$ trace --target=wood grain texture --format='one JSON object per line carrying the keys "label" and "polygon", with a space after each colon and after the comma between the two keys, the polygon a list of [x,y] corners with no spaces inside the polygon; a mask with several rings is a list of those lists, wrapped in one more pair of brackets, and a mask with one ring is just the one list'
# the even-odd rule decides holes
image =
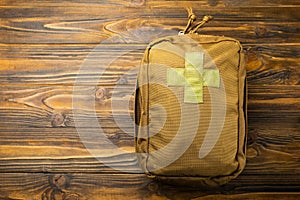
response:
{"label": "wood grain texture", "polygon": [[[129,7],[110,5],[101,5],[71,6],[58,4],[54,7],[50,6],[28,7],[0,7],[0,31],[1,35],[0,42],[8,44],[15,43],[38,44],[45,43],[49,44],[54,43],[92,43],[96,44],[103,43],[148,43],[154,38],[178,33],[178,31],[183,29],[186,24],[187,19],[186,12],[183,6],[162,5],[158,4],[139,7]],[[271,39],[275,43],[299,43],[299,18],[297,6],[275,7],[230,7],[226,8],[226,12],[220,12],[222,7],[195,7],[195,13],[204,14],[208,14],[214,16],[215,20],[202,29],[201,33],[205,34],[224,35],[238,39],[246,43],[269,43]],[[117,12],[112,12],[116,9],[120,10]]]}
{"label": "wood grain texture", "polygon": [[264,6],[272,7],[285,6],[293,6],[300,5],[300,3],[296,1],[290,0],[281,0],[277,1],[267,0],[250,0],[241,2],[234,0],[208,0],[194,1],[190,0],[182,1],[175,1],[153,0],[108,0],[100,2],[96,0],[83,1],[85,0],[69,0],[61,2],[56,0],[54,1],[46,0],[48,1],[39,1],[29,2],[22,0],[10,1],[12,0],[4,0],[0,2],[0,6],[11,7],[19,6],[30,7],[45,7],[45,6],[49,7],[66,6],[64,7],[71,6],[101,6],[105,5],[122,6],[130,6],[134,7],[143,6],[158,6],[156,5],[163,6],[161,5],[168,6],[174,6],[183,7],[189,5],[195,7],[221,7],[221,8],[230,6],[243,7],[251,6],[255,7]]}
{"label": "wood grain texture", "polygon": [[[1,66],[0,83],[9,85],[13,84],[60,85],[104,85],[115,85],[124,74],[126,74],[126,81],[122,84],[135,84],[136,73],[129,71],[139,66],[146,45],[54,45],[21,45],[17,44],[13,45],[2,44],[0,47],[2,53],[0,57],[2,61]],[[247,78],[250,85],[295,85],[299,85],[300,73],[298,69],[300,50],[299,45],[293,44],[288,45],[274,44],[270,45],[244,45],[247,62]]]}
{"label": "wood grain texture", "polygon": [[[98,1],[68,0],[64,1],[50,0],[43,1],[3,0],[0,5],[0,199],[46,200],[71,199],[83,200],[114,199],[300,199],[300,181],[300,71],[299,67],[300,47],[299,20],[300,2],[292,0],[250,0],[246,1],[228,0],[177,1],[157,0],[112,0]],[[187,20],[186,6],[192,6],[198,16],[209,14],[214,16],[214,20],[201,29],[202,34],[224,35],[238,39],[243,44],[246,56],[249,99],[248,106],[248,133],[247,164],[245,169],[239,177],[223,187],[211,189],[205,188],[179,187],[162,184],[146,178],[141,172],[134,154],[133,124],[130,120],[133,114],[133,99],[132,94],[136,77],[135,69],[139,64],[147,43],[155,38],[176,34],[185,27]],[[110,143],[126,151],[120,152],[112,149]],[[108,142],[99,136],[99,125]],[[79,129],[76,120],[80,121],[84,129]],[[123,123],[117,124],[115,118],[120,119]],[[127,173],[115,169],[126,169]],[[112,102],[115,107],[112,113]]]}
{"label": "wood grain texture", "polygon": [[[37,129],[32,134],[25,137],[20,137],[24,132],[20,133],[16,132],[16,137],[3,135],[12,135],[13,130],[1,131],[1,145],[0,172],[56,172],[73,173],[77,172],[86,173],[95,173],[99,172],[106,173],[117,173],[116,169],[124,169],[133,173],[141,173],[132,147],[132,137],[119,136],[121,138],[112,138],[118,136],[117,132],[111,135],[112,141],[115,144],[127,151],[127,153],[122,152],[108,153],[106,152],[112,148],[108,144],[96,138],[80,138],[77,134],[76,130],[72,129],[63,130],[59,129],[60,134],[48,129]],[[242,175],[247,177],[248,175],[255,174],[259,176],[282,174],[299,177],[300,173],[299,168],[299,148],[300,136],[296,128],[276,129],[271,130],[263,128],[257,129],[250,127],[247,155],[248,164]],[[89,152],[81,142],[88,142],[94,149],[89,148]],[[278,179],[277,182],[283,182],[284,180]],[[103,162],[108,163],[109,166],[104,165]],[[29,132],[27,128],[23,131]],[[289,180],[287,179],[285,183],[286,185]],[[65,134],[61,134],[64,130]]]}
{"label": "wood grain texture", "polygon": [[[238,178],[230,187],[223,187],[215,189],[203,188],[183,187],[179,188],[175,186],[163,185],[148,179],[144,175],[126,174],[121,175],[103,174],[62,174],[20,173],[2,174],[0,176],[2,180],[0,184],[2,192],[0,198],[7,200],[12,199],[81,199],[86,200],[109,199],[123,199],[127,198],[132,199],[194,199],[200,198],[209,199],[224,199],[256,198],[260,199],[271,198],[286,199],[297,198],[300,192],[285,192],[299,189],[299,186],[293,186],[292,184],[295,179],[290,179],[290,185],[276,183],[272,183],[273,179],[269,177],[264,179],[258,179],[259,183],[253,185],[253,181],[256,176],[251,176],[247,179]],[[258,190],[256,192],[248,193],[242,193],[250,189],[248,187]],[[286,180],[287,176],[279,176],[282,180]]]}

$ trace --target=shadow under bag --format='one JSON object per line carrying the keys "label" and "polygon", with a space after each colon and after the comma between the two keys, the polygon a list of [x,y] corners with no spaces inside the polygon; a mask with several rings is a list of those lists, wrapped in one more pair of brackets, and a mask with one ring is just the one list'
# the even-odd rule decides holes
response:
{"label": "shadow under bag", "polygon": [[135,132],[136,136],[135,141],[136,151],[141,168],[151,178],[155,178],[172,184],[192,184],[210,186],[218,186],[226,183],[240,174],[245,167],[246,159],[245,153],[246,149],[246,88],[245,79],[246,75],[243,50],[238,40],[222,36],[202,35],[195,33],[204,23],[212,18],[206,15],[201,22],[195,24],[196,17],[189,8],[189,22],[185,30],[178,35],[161,38],[150,43],[146,49],[138,75],[135,97],[135,121],[136,125]]}

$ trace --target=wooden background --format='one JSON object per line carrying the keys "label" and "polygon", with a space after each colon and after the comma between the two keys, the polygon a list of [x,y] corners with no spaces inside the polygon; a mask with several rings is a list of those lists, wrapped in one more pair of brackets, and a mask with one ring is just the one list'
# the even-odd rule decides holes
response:
{"label": "wooden background", "polygon": [[[187,199],[200,198],[269,199],[300,198],[300,85],[300,32],[300,2],[295,0],[250,0],[246,1],[230,0],[174,1],[162,0],[64,0],[37,0],[33,1],[17,0],[1,0],[0,5],[0,125],[0,200],[55,200],[134,199]],[[97,138],[80,138],[76,130],[74,120],[74,112],[86,120],[86,131],[97,132],[97,127],[88,124],[92,112],[88,109],[79,109],[72,111],[73,89],[84,91],[80,98],[87,103],[95,101],[95,108],[98,119],[105,133],[113,143],[133,153],[133,138],[123,132],[122,127],[133,131],[131,123],[118,127],[112,116],[110,105],[112,94],[122,102],[129,99],[128,94],[135,81],[135,73],[121,77],[126,71],[137,67],[148,42],[157,37],[173,34],[183,29],[187,22],[185,6],[192,6],[198,16],[209,14],[216,18],[200,31],[204,34],[225,35],[240,40],[246,50],[249,91],[249,125],[247,163],[246,169],[237,179],[218,189],[208,190],[197,188],[167,186],[148,180],[143,174],[139,173],[136,161],[127,153],[112,155],[98,150],[93,156],[85,147],[82,141],[86,140],[90,147],[107,144]],[[102,80],[95,85],[92,81],[99,76],[97,70],[116,55],[120,55],[107,69]],[[110,160],[110,166],[125,166],[133,173],[126,173],[114,170],[102,164],[94,155]],[[124,91],[114,95],[113,89],[117,82],[123,85]],[[121,109],[115,114],[120,117],[127,115],[127,109]],[[88,58],[89,67],[79,71]],[[75,80],[79,77],[85,80],[74,86]],[[95,54],[89,56],[96,46]],[[128,52],[121,56],[120,52]]]}

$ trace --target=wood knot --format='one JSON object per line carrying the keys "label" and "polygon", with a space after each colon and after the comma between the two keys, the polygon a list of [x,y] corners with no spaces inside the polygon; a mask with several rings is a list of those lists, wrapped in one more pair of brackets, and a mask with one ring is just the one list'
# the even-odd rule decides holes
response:
{"label": "wood knot", "polygon": [[213,0],[208,0],[208,4],[211,6],[218,6],[216,5],[220,2],[219,1]]}
{"label": "wood knot", "polygon": [[121,76],[118,80],[117,83],[118,84],[122,84],[120,85],[128,84],[128,80],[126,75]]}
{"label": "wood knot", "polygon": [[250,146],[256,143],[257,139],[257,130],[249,130],[247,137],[247,145]]}
{"label": "wood knot", "polygon": [[263,67],[264,65],[264,61],[262,57],[256,52],[254,48],[250,48],[246,51],[245,56],[247,72],[256,71]]}
{"label": "wood knot", "polygon": [[69,177],[65,175],[55,174],[57,175],[50,176],[49,178],[49,182],[52,188],[63,189],[67,188],[69,185],[70,181],[70,177]]}
{"label": "wood knot", "polygon": [[147,0],[131,0],[131,4],[130,2],[131,6],[141,6],[145,5],[145,1]]}
{"label": "wood knot", "polygon": [[95,92],[95,98],[99,100],[103,100],[107,99],[107,92],[105,88],[103,87],[99,87]]}
{"label": "wood knot", "polygon": [[52,127],[56,127],[63,126],[66,118],[66,115],[59,113],[54,113],[52,116],[52,123],[51,121]]}
{"label": "wood knot", "polygon": [[150,182],[148,185],[148,189],[152,192],[156,192],[157,191],[159,187],[157,183],[155,182]]}
{"label": "wood knot", "polygon": [[64,200],[79,200],[79,196],[76,194],[67,194],[69,195],[65,195]]}
{"label": "wood knot", "polygon": [[247,150],[247,159],[254,158],[258,157],[259,155],[259,150],[257,146],[258,145],[253,145],[255,146],[248,147]]}
{"label": "wood knot", "polygon": [[80,195],[76,193],[68,191],[67,187],[68,188],[70,184],[71,177],[66,175],[57,174],[49,176],[49,179],[48,179],[50,187],[45,190],[42,194],[42,200],[79,200]]}
{"label": "wood knot", "polygon": [[261,37],[266,36],[268,31],[267,30],[265,27],[266,26],[260,25],[259,25],[255,27],[255,32],[256,36]]}

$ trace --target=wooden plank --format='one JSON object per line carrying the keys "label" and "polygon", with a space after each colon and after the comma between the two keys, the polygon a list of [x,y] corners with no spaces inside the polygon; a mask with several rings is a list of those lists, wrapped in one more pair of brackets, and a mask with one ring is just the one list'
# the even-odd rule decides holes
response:
{"label": "wooden plank", "polygon": [[[137,46],[132,45],[124,46],[120,45],[112,46],[106,46],[106,45],[97,47],[93,46],[54,46],[44,46],[40,47],[35,45],[25,48],[19,46],[24,51],[17,53],[18,46],[9,46],[4,45],[1,74],[2,83],[7,83],[12,84],[25,82],[28,84],[40,84],[45,85],[49,84],[62,85],[74,85],[74,81],[80,78],[80,82],[77,84],[91,84],[92,80],[100,79],[99,84],[106,84],[111,85],[116,83],[120,77],[122,75],[127,71],[140,65],[140,61],[146,46],[145,45]],[[127,82],[130,84],[135,84],[136,75],[131,72],[127,76]],[[19,56],[24,54],[25,58],[21,56]],[[95,82],[94,86],[99,83]]]}
{"label": "wooden plank", "polygon": [[[152,40],[158,37],[162,37],[170,35],[176,35],[179,31],[183,29],[186,23],[187,19],[159,18],[153,19],[147,18],[135,19],[137,18],[114,19],[110,19],[110,22],[92,19],[90,20],[73,20],[74,22],[51,22],[49,18],[36,20],[35,18],[25,19],[23,23],[19,18],[10,20],[9,23],[3,20],[1,33],[5,34],[0,41],[4,43],[93,43],[97,44],[104,43],[148,43]],[[211,22],[201,29],[201,34],[222,35],[235,38],[246,44],[251,43],[251,44],[270,43],[294,43],[299,42],[299,24],[296,22],[256,22],[258,21],[244,23],[244,21],[232,21],[232,19],[223,19],[215,15],[215,20]],[[37,24],[34,26],[31,24]],[[52,20],[57,21],[57,19]]]}
{"label": "wooden plank", "polygon": [[124,6],[154,6],[158,5],[173,6],[178,6],[183,7],[188,5],[195,7],[217,7],[240,6],[254,6],[252,7],[261,6],[275,7],[282,6],[286,6],[299,5],[300,3],[296,1],[292,0],[282,0],[278,1],[266,0],[251,0],[240,2],[241,1],[218,0],[209,0],[193,1],[189,0],[183,1],[174,1],[152,0],[106,0],[100,2],[96,0],[82,1],[84,0],[70,0],[62,2],[60,1],[39,1],[29,2],[22,0],[11,1],[9,0],[4,0],[0,2],[0,6],[13,7],[11,6],[26,7],[30,6],[35,7],[45,6],[49,7],[66,6],[64,7],[76,6],[84,6],[88,5],[95,6],[103,5]]}
{"label": "wooden plank", "polygon": [[147,0],[145,5],[153,6],[157,5],[162,6],[166,6],[175,5],[181,7],[190,6],[194,8],[201,7],[222,7],[224,8],[233,6],[234,7],[245,7],[247,6],[260,7],[262,6],[275,7],[287,5],[293,6],[298,5],[300,4],[299,2],[289,0],[285,1],[281,0],[279,1],[265,0],[267,1],[261,0],[252,0],[242,1],[222,0],[209,0],[193,1],[189,0],[181,1],[180,0],[174,1],[154,0]]}
{"label": "wooden plank", "polygon": [[[248,92],[249,90],[248,97],[249,101],[248,102],[248,111],[250,115],[256,113],[268,113],[268,110],[272,112],[277,114],[282,117],[284,113],[295,113],[299,115],[298,111],[300,106],[299,101],[300,94],[299,85],[291,86],[290,87],[281,85],[263,86],[257,86],[259,85],[251,86],[249,83]],[[280,111],[282,114],[279,115]]]}
{"label": "wooden plank", "polygon": [[[122,198],[133,199],[172,199],[177,200],[202,198],[207,199],[238,199],[242,198],[257,199],[289,199],[299,197],[299,186],[292,184],[295,179],[291,176],[280,176],[282,183],[276,179],[268,177],[261,177],[257,179],[254,175],[247,178],[239,178],[225,187],[209,189],[207,188],[195,188],[187,186],[183,186],[179,187],[161,184],[148,179],[144,175],[126,174],[70,174],[14,173],[7,174],[1,173],[0,176],[1,180],[0,187],[1,194],[0,199],[10,200],[23,199],[75,199],[86,200],[109,199],[118,199]],[[286,179],[290,179],[290,185],[284,184]],[[255,179],[257,184],[253,184],[254,177]]]}
{"label": "wooden plank", "polygon": [[[146,45],[69,45],[19,45],[0,45],[1,59],[2,64],[0,78],[0,83],[5,84],[16,84],[21,85],[25,84],[48,85],[74,85],[74,81],[79,80],[76,85],[114,85],[123,74],[139,66]],[[299,63],[300,50],[299,45],[280,45],[244,45],[246,52],[248,79],[249,85],[271,85],[275,84],[298,85],[300,80]],[[127,73],[126,77],[125,84],[135,84],[136,74],[131,71]],[[92,83],[99,79],[100,82]]]}
{"label": "wooden plank", "polygon": [[44,200],[49,199],[78,199],[82,200],[103,199],[121,199],[119,197],[131,199],[142,199],[143,197],[148,191],[147,184],[150,182],[142,175],[115,175],[79,174],[10,174],[0,173],[1,181],[0,191],[1,194],[0,199],[40,199]]}
{"label": "wooden plank", "polygon": [[[97,127],[99,124],[87,123],[91,120],[96,117],[101,126],[105,128],[113,128],[117,126],[113,119],[123,119],[122,128],[133,127],[132,123],[128,118],[133,115],[133,100],[132,91],[127,85],[119,89],[115,89],[109,86],[96,88],[94,87],[48,86],[44,87],[38,86],[27,86],[23,87],[19,86],[1,86],[0,97],[0,126],[4,126],[8,127],[16,125],[19,127],[38,127],[42,128],[51,127],[75,127],[75,120],[79,119],[86,123],[85,127]],[[248,110],[250,122],[263,118],[267,121],[271,121],[278,117],[285,123],[284,119],[289,119],[291,123],[297,123],[300,117],[298,111],[300,108],[299,96],[300,86],[291,86],[277,85],[271,86],[266,85],[262,86],[249,86],[249,95]],[[106,96],[99,99],[96,92],[104,88],[106,92]],[[72,104],[78,97],[80,104]],[[80,94],[74,93],[74,89],[80,91]],[[135,86],[131,85],[132,90]]]}
{"label": "wooden plank", "polygon": [[133,7],[134,0],[133,1],[127,0],[104,0],[100,2],[96,0],[82,1],[84,0],[68,0],[63,2],[55,0],[48,1],[50,0],[38,1],[30,2],[22,0],[11,1],[9,0],[5,0],[1,1],[0,6],[7,7],[46,7],[44,6],[51,7],[56,7],[60,6],[69,7],[76,7],[76,6],[80,7],[85,6],[103,6],[107,5],[114,6],[128,6],[132,5]]}
{"label": "wooden plank", "polygon": [[[116,153],[107,153],[111,149],[111,146],[96,136],[80,138],[75,129],[62,130],[61,128],[57,130],[45,129],[39,129],[35,130],[31,133],[32,129],[25,129],[22,131],[14,131],[13,129],[1,130],[0,138],[1,142],[0,153],[1,151],[0,166],[0,172],[52,172],[57,173],[62,172],[67,173],[71,172],[82,173],[117,173],[116,169],[123,170],[134,173],[141,173],[134,154],[133,141],[133,137],[108,137],[113,143],[127,152],[113,151]],[[270,129],[249,127],[247,158],[247,165],[243,175],[255,174],[258,176],[282,174],[292,174],[298,178],[298,184],[300,184],[299,158],[300,142],[299,128]],[[82,142],[89,145],[87,150]],[[61,133],[66,131],[66,135]],[[117,134],[112,136],[119,136]]]}
{"label": "wooden plank", "polygon": [[299,85],[300,73],[298,69],[293,70],[293,66],[299,66],[299,62],[295,56],[300,56],[300,49],[298,44],[292,47],[284,46],[279,47],[275,45],[269,45],[256,46],[247,48],[247,44],[245,47],[246,51],[245,55],[247,71],[247,79],[249,86],[254,85],[263,85],[267,84],[271,85],[284,84]]}
{"label": "wooden plank", "polygon": [[193,200],[199,200],[199,199],[203,200],[208,199],[225,200],[234,199],[252,199],[261,200],[270,199],[287,200],[300,198],[298,193],[289,193],[271,192],[267,192],[269,193],[263,192],[252,192],[254,193],[249,193],[230,195],[225,194],[211,195],[203,197],[196,198]]}
{"label": "wooden plank", "polygon": [[[99,6],[88,5],[83,7],[68,7],[67,11],[64,6],[50,7],[46,6],[42,7],[0,7],[0,43],[44,43],[48,44],[57,43],[92,43],[96,44],[103,43],[147,43],[154,38],[176,34],[185,27],[187,21],[186,12],[181,6],[161,6],[157,5],[144,7],[119,7],[119,13],[111,12],[116,6]],[[223,7],[196,8],[194,12],[209,14],[214,16],[215,20],[208,24],[203,29],[201,33],[206,34],[224,35],[236,38],[240,40],[244,43],[299,43],[299,14],[299,7],[288,7],[278,9],[277,7],[229,7],[225,13]]]}

